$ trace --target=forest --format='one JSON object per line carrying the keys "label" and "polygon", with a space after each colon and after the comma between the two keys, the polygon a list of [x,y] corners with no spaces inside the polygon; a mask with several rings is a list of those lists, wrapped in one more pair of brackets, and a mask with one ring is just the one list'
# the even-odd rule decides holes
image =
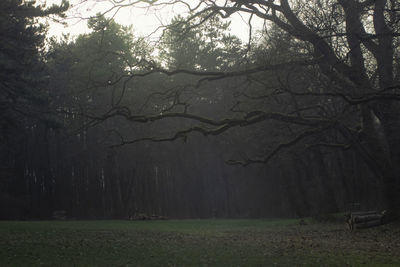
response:
{"label": "forest", "polygon": [[[43,5],[40,1],[2,0],[0,4],[0,220],[51,219],[56,212],[62,212],[69,219],[211,218],[301,218],[353,210],[385,210],[400,214],[400,54],[400,2],[396,0],[268,0],[126,1],[111,0],[112,10],[137,5],[158,6],[185,5],[187,13],[175,16],[168,25],[163,26],[162,33],[156,42],[135,33],[135,27],[118,24],[107,10],[87,19],[88,33],[58,38],[49,37],[47,19],[64,20],[71,5],[64,0],[58,5]],[[249,15],[250,34],[246,41],[230,33],[230,16],[239,13]],[[251,20],[256,17],[264,21],[263,30],[251,32]]]}

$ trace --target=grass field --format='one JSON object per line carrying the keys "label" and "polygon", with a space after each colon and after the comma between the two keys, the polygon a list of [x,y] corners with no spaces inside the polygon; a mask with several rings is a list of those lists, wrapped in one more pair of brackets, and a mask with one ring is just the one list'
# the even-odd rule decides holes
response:
{"label": "grass field", "polygon": [[360,231],[349,232],[343,223],[319,223],[308,221],[306,225],[301,225],[298,220],[168,220],[166,221],[52,221],[0,222],[0,266],[400,266],[400,224],[390,224]]}

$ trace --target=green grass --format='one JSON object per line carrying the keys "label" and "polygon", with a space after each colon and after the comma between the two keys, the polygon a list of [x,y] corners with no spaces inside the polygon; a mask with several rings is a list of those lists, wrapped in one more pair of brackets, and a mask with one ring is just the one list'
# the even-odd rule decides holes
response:
{"label": "green grass", "polygon": [[0,266],[347,266],[400,266],[400,230],[398,225],[388,225],[351,233],[345,228],[344,224],[332,223],[316,223],[310,220],[307,225],[300,225],[298,220],[274,220],[178,220],[156,221],[46,221],[24,222],[0,222]]}

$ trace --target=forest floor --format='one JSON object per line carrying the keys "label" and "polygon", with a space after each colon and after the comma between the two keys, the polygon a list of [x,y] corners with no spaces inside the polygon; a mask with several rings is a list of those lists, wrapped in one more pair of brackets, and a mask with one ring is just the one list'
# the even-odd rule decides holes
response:
{"label": "forest floor", "polygon": [[305,226],[297,220],[264,219],[266,220],[177,220],[155,221],[34,221],[16,222],[6,221],[0,222],[0,266],[400,266],[400,223],[394,223],[368,229],[350,232],[343,223],[336,222],[324,223],[307,220]]}

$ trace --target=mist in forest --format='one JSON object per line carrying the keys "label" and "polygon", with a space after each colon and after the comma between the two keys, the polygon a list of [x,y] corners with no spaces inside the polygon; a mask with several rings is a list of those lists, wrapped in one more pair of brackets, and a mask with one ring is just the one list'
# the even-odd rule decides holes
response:
{"label": "mist in forest", "polygon": [[[211,9],[199,4],[188,16],[175,15],[156,43],[135,33],[132,27],[120,25],[106,11],[87,19],[88,33],[51,39],[42,18],[63,18],[69,7],[67,0],[57,6],[45,7],[21,0],[2,0],[0,6],[0,219],[118,219],[307,217],[353,210],[399,210],[400,110],[399,100],[400,76],[399,3],[395,1],[263,1],[262,5],[253,1],[227,1],[224,7],[213,1]],[[268,21],[263,29],[243,40],[230,32],[229,13],[244,12]]]}

